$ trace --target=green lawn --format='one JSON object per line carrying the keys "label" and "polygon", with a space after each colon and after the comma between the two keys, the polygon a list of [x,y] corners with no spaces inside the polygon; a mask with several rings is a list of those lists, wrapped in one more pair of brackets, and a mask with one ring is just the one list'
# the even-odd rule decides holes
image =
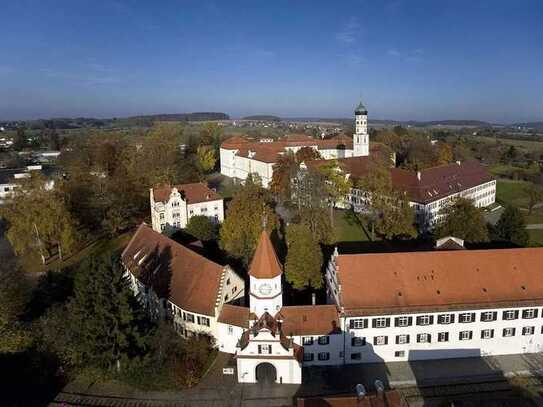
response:
{"label": "green lawn", "polygon": [[529,230],[530,242],[530,246],[535,246],[539,247],[543,246],[543,230],[539,229],[540,230]]}
{"label": "green lawn", "polygon": [[334,210],[334,224],[336,236],[336,240],[339,242],[366,241],[370,240],[360,223],[351,211],[339,210]]}
{"label": "green lawn", "polygon": [[543,208],[538,208],[533,210],[531,216],[530,214],[529,216],[527,211],[523,211],[523,212],[525,216],[525,220],[526,224],[543,224]]}
{"label": "green lawn", "polygon": [[526,186],[529,185],[529,182],[523,181],[517,181],[501,179],[497,181],[497,199],[502,205],[506,205],[510,204],[517,207],[521,207],[526,208],[529,202],[528,197],[525,191]]}

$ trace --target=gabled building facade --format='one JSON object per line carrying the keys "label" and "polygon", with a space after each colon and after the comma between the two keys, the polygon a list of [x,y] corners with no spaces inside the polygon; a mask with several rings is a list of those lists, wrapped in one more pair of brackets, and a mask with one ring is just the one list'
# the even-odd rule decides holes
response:
{"label": "gabled building facade", "polygon": [[158,232],[172,233],[177,230],[185,228],[190,218],[194,216],[205,216],[217,223],[222,223],[224,219],[224,209],[223,198],[203,183],[192,183],[173,186],[166,185],[150,189],[150,201],[152,225],[153,229]]}

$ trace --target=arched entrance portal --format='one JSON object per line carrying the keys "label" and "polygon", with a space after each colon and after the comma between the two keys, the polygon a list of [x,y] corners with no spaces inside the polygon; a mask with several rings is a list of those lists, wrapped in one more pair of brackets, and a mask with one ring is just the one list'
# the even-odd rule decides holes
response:
{"label": "arched entrance portal", "polygon": [[270,363],[259,363],[256,368],[256,379],[258,383],[275,383],[277,376],[276,368]]}

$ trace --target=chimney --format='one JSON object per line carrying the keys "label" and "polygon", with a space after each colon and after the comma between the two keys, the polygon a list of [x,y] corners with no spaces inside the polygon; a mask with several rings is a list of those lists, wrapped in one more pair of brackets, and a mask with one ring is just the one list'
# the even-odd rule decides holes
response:
{"label": "chimney", "polygon": [[418,181],[421,181],[421,172],[419,171],[417,171],[417,177]]}
{"label": "chimney", "polygon": [[316,294],[314,293],[312,293],[312,295],[311,299],[312,305],[316,305]]}
{"label": "chimney", "polygon": [[456,161],[456,163],[459,167],[461,165],[461,161],[457,160],[459,161]]}

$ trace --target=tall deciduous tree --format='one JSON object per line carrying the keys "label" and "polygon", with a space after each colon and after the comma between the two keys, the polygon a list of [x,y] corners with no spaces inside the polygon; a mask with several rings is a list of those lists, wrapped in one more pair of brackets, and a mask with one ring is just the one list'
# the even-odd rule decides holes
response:
{"label": "tall deciduous tree", "polygon": [[507,241],[519,246],[526,246],[529,241],[529,236],[522,212],[519,209],[509,205],[505,209],[501,215],[495,227],[495,231],[499,239]]}
{"label": "tall deciduous tree", "polygon": [[415,215],[414,210],[410,207],[406,195],[393,187],[390,171],[383,159],[375,159],[370,162],[368,174],[359,181],[358,186],[364,192],[368,207],[374,215],[375,220],[374,224],[376,232],[387,239],[406,237],[416,237],[417,231],[415,225]]}
{"label": "tall deciduous tree", "polygon": [[263,189],[259,183],[255,182],[250,177],[246,180],[245,184],[234,196],[228,207],[225,220],[220,230],[220,247],[225,250],[232,256],[242,259],[246,266],[253,255],[264,223],[268,232],[276,228],[277,218],[271,204],[271,200],[268,191]]}
{"label": "tall deciduous tree", "polygon": [[336,160],[331,160],[318,168],[319,170],[324,177],[324,185],[330,208],[330,218],[333,226],[333,208],[339,203],[344,202],[352,186],[352,181],[343,173]]}
{"label": "tall deciduous tree", "polygon": [[67,254],[77,247],[78,235],[75,222],[70,214],[62,196],[54,189],[49,188],[45,178],[40,175],[32,175],[32,177],[22,184],[16,191],[10,202],[3,208],[2,213],[8,224],[7,237],[17,254],[29,253],[40,254],[43,260],[53,254],[53,249],[57,247],[59,256]]}
{"label": "tall deciduous tree", "polygon": [[533,210],[535,206],[543,201],[543,189],[537,185],[530,183],[525,189],[528,196],[529,201],[528,202],[528,212],[531,216]]}
{"label": "tall deciduous tree", "polygon": [[287,228],[287,233],[286,231],[288,251],[285,264],[285,275],[288,282],[296,289],[301,289],[309,287],[318,289],[322,287],[322,279],[321,270],[323,258],[320,246],[313,237],[309,228],[304,224],[290,224]]}
{"label": "tall deciduous tree", "polygon": [[270,188],[273,193],[282,200],[290,200],[292,195],[291,185],[293,177],[296,175],[298,169],[298,165],[296,161],[296,157],[292,152],[288,152],[279,156],[273,167],[273,173]]}
{"label": "tall deciduous tree", "polygon": [[296,153],[296,160],[299,164],[300,163],[307,161],[319,159],[323,159],[322,158],[319,152],[313,148],[309,147],[301,147]]}
{"label": "tall deciduous tree", "polygon": [[190,217],[186,227],[186,232],[200,240],[204,241],[208,241],[213,240],[217,238],[217,225],[213,223],[209,217],[202,215]]}
{"label": "tall deciduous tree", "polygon": [[471,201],[463,198],[459,198],[442,209],[439,213],[442,217],[437,226],[436,233],[438,237],[454,236],[470,242],[484,242],[489,240],[488,229],[482,211],[474,206]]}
{"label": "tall deciduous tree", "polygon": [[204,174],[208,173],[214,169],[217,160],[215,155],[215,151],[210,146],[206,146],[202,145],[197,148],[197,155],[198,163],[199,167]]}

